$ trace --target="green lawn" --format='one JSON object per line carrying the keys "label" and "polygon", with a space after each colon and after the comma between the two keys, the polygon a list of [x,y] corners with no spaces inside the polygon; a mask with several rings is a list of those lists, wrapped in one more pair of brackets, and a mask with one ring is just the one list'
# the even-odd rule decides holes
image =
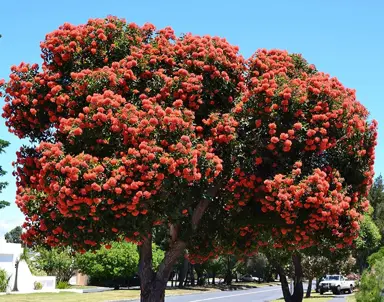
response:
{"label": "green lawn", "polygon": [[231,285],[236,286],[243,286],[259,288],[258,287],[275,286],[279,286],[281,285],[280,282],[272,282],[266,283],[248,282],[235,282]]}
{"label": "green lawn", "polygon": [[[303,302],[304,301],[306,301],[311,302],[309,301],[318,302],[326,302],[332,300],[335,296],[332,294],[328,294],[320,295],[319,293],[313,292],[312,293],[310,298],[304,298]],[[272,302],[280,302],[285,300],[282,298],[277,300],[271,301]]]}
{"label": "green lawn", "polygon": [[356,298],[355,295],[350,295],[352,296],[349,296],[346,298],[347,302],[356,302]]}
{"label": "green lawn", "polygon": [[[140,290],[114,290],[112,291],[103,292],[97,293],[87,293],[83,294],[66,292],[58,293],[44,293],[22,294],[0,295],[0,302],[47,302],[45,301],[54,302],[70,302],[89,301],[89,302],[118,300],[129,299],[139,299],[140,295]],[[211,288],[197,287],[192,288],[180,289],[177,288],[166,290],[166,296],[175,295],[191,294],[193,293],[209,291],[214,291],[216,290]]]}

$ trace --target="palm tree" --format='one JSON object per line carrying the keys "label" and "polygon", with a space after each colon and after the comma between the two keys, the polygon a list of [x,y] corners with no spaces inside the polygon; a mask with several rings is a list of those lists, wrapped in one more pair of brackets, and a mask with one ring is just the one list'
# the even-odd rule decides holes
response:
{"label": "palm tree", "polygon": [[16,261],[15,266],[16,271],[14,283],[13,291],[18,291],[18,273],[19,265],[20,261],[25,261],[27,262],[29,258],[29,256],[27,248],[25,247],[19,257]]}

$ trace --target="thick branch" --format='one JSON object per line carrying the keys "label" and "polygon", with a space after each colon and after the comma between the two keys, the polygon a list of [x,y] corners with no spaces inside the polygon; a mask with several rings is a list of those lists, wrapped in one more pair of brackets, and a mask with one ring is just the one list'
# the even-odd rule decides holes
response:
{"label": "thick branch", "polygon": [[174,265],[182,254],[186,246],[186,244],[184,241],[178,240],[171,245],[167,252],[166,252],[163,260],[159,267],[157,274],[157,279],[167,281],[172,270]]}
{"label": "thick branch", "polygon": [[192,228],[195,232],[201,219],[212,199],[216,197],[216,195],[220,188],[221,183],[219,181],[219,183],[212,187],[207,191],[208,198],[205,198],[200,201],[194,211],[192,217]]}
{"label": "thick branch", "polygon": [[[174,265],[182,254],[186,247],[186,242],[182,240],[178,239],[180,226],[176,225],[170,224],[170,233],[171,241],[170,246],[162,262],[159,267],[158,271],[156,275],[156,280],[167,281],[172,270]],[[193,213],[192,218],[192,229],[194,232],[197,228],[202,217],[211,201],[216,195],[220,187],[220,182],[218,184],[208,189],[207,193],[208,197],[201,200],[198,204]]]}

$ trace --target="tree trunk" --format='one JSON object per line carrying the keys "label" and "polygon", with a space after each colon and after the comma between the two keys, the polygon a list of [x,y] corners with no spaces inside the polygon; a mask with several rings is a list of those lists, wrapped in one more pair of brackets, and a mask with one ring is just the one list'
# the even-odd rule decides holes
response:
{"label": "tree trunk", "polygon": [[179,276],[179,282],[178,286],[179,288],[183,288],[184,286],[184,282],[186,277],[188,266],[188,260],[185,258],[183,262],[183,264],[180,269]]}
{"label": "tree trunk", "polygon": [[280,266],[279,265],[277,269],[279,274],[282,289],[284,300],[287,302],[293,302],[291,294],[289,289],[289,285],[284,271],[282,267]]}
{"label": "tree trunk", "polygon": [[202,269],[201,264],[196,264],[194,265],[197,277],[197,285],[199,286],[203,286],[205,282],[204,273],[204,269]]}
{"label": "tree trunk", "polygon": [[212,285],[213,285],[217,284],[215,282],[216,272],[212,272]]}
{"label": "tree trunk", "polygon": [[226,275],[224,281],[227,285],[231,285],[232,283],[232,274],[230,270],[228,270]]}
{"label": "tree trunk", "polygon": [[189,269],[190,281],[191,286],[195,286],[196,285],[195,282],[194,267],[191,263],[190,265]]}
{"label": "tree trunk", "polygon": [[294,266],[295,275],[294,282],[294,293],[293,291],[294,302],[301,302],[303,299],[304,292],[303,285],[303,272],[301,262],[301,258],[300,254],[296,253],[292,256],[292,258]]}
{"label": "tree trunk", "polygon": [[141,302],[163,302],[165,299],[165,290],[173,267],[185,248],[185,243],[181,241],[175,241],[166,253],[162,262],[159,267],[158,271],[155,273],[152,267],[152,238],[150,234],[147,239],[145,238],[140,248],[140,255],[139,272],[140,278]]}
{"label": "tree trunk", "polygon": [[19,260],[17,260],[15,264],[15,271],[16,269],[15,275],[14,286],[13,291],[18,291],[18,272],[19,264]]}
{"label": "tree trunk", "polygon": [[[152,262],[152,234],[149,234],[147,238],[144,237],[140,250],[139,274],[140,278],[141,302],[163,302],[165,299],[165,289],[174,265],[183,253],[186,247],[186,242],[178,239],[179,231],[179,226],[170,224],[170,239],[169,248],[166,252],[164,257],[156,273],[153,271]],[[209,204],[212,198],[205,198],[198,203],[191,217],[192,229],[193,233],[197,230],[199,223]],[[220,182],[206,192],[210,197],[214,197],[220,188]]]}
{"label": "tree trunk", "polygon": [[175,275],[176,275],[174,271],[173,270],[170,276],[171,286],[172,288],[174,285],[174,281]]}
{"label": "tree trunk", "polygon": [[312,283],[313,279],[311,277],[308,281],[308,285],[306,294],[306,298],[309,298],[311,295],[312,287]]}
{"label": "tree trunk", "polygon": [[302,280],[303,276],[302,268],[301,263],[301,258],[299,254],[295,254],[292,256],[292,260],[294,265],[295,272],[294,281],[294,289],[292,294],[290,293],[289,286],[284,269],[279,265],[278,264],[277,268],[280,278],[282,288],[284,299],[287,302],[302,302],[303,300],[303,295],[304,293]]}
{"label": "tree trunk", "polygon": [[165,300],[165,293],[166,283],[162,282],[152,282],[150,286],[142,288],[141,289],[141,297],[140,301],[143,302],[164,302]]}
{"label": "tree trunk", "polygon": [[231,285],[232,283],[232,273],[230,263],[230,257],[228,254],[227,259],[227,271],[224,282],[228,285]]}

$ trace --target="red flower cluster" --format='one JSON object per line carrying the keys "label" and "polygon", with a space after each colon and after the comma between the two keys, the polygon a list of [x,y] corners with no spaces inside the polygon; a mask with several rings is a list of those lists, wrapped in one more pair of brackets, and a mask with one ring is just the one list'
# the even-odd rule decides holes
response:
{"label": "red flower cluster", "polygon": [[[196,232],[190,239],[191,259],[201,262],[224,251],[251,254],[263,246],[302,248],[315,244],[323,237],[329,238],[339,245],[350,244],[357,232],[361,214],[368,205],[365,198],[372,181],[376,132],[376,122],[367,122],[368,112],[356,99],[354,91],[346,88],[336,79],[317,71],[300,56],[277,50],[258,50],[247,62],[238,53],[238,49],[221,38],[188,34],[178,38],[170,27],[157,31],[152,24],[138,26],[113,17],[91,20],[87,24],[78,26],[66,24],[48,35],[41,44],[43,63],[41,68],[23,63],[11,69],[10,81],[0,84],[5,90],[4,118],[11,132],[39,143],[38,147],[19,151],[16,166],[18,188],[17,203],[26,216],[24,240],[28,243],[40,241],[50,245],[72,245],[79,249],[89,249],[111,240],[127,240],[139,244],[152,228],[172,224],[187,234],[197,206],[202,199],[212,200]],[[209,195],[214,187],[220,187],[213,196]]]}

